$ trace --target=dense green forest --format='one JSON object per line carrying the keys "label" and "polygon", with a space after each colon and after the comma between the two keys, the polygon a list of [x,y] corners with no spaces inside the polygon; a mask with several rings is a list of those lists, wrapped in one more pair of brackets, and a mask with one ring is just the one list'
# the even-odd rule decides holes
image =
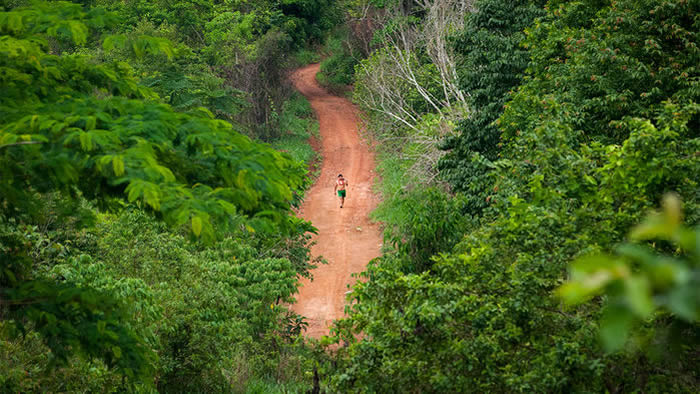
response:
{"label": "dense green forest", "polygon": [[[0,15],[0,392],[698,392],[700,377],[700,0],[119,0],[49,1],[3,0]],[[369,263],[349,297],[348,313],[320,343],[304,338],[305,319],[289,310],[301,277],[309,277],[320,260],[309,253],[314,226],[294,214],[312,180],[309,167],[316,155],[306,141],[317,129],[309,103],[285,81],[290,69],[322,59],[318,81],[334,92],[350,96],[363,112],[365,127],[377,148],[382,203],[373,216],[385,226],[383,255]]]}
{"label": "dense green forest", "polygon": [[[700,246],[698,235],[700,168],[699,66],[700,2],[652,0],[581,1],[437,0],[420,2],[360,2],[355,4],[353,24],[373,27],[367,58],[357,60],[354,70],[354,98],[364,111],[381,149],[384,203],[375,215],[386,224],[385,255],[371,263],[354,292],[350,317],[337,325],[337,338],[350,344],[339,351],[334,368],[329,368],[331,391],[397,392],[695,392],[699,386]],[[365,36],[352,33],[348,53],[361,53]],[[666,195],[665,211],[644,221],[649,212],[661,206]]]}
{"label": "dense green forest", "polygon": [[0,329],[0,386],[3,392],[115,392],[119,391],[210,392],[244,391],[276,382],[293,387],[304,383],[305,346],[296,339],[305,321],[287,310],[300,276],[308,276],[315,262],[308,254],[313,226],[291,214],[309,184],[308,165],[315,154],[306,142],[316,127],[309,104],[286,83],[286,70],[309,62],[313,54],[307,50],[337,18],[325,1],[280,2],[184,1],[135,1],[4,1],[0,15],[0,174]]}

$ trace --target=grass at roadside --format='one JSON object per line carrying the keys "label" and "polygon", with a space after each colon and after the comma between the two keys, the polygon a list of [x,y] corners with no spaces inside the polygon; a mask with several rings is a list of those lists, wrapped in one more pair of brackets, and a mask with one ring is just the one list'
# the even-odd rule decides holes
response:
{"label": "grass at roadside", "polygon": [[350,86],[353,82],[354,68],[357,62],[357,54],[352,53],[343,42],[343,35],[341,29],[333,35],[329,36],[324,46],[323,52],[324,58],[321,62],[320,72],[317,74],[316,79],[319,83],[333,93],[340,95],[347,95],[351,90]]}
{"label": "grass at roadside", "polygon": [[272,143],[273,148],[289,153],[295,160],[302,161],[307,165],[318,162],[319,155],[314,150],[309,141],[312,136],[318,138],[319,136],[319,125],[308,100],[299,93],[295,93],[283,104],[279,122],[282,136]]}
{"label": "grass at roadside", "polygon": [[268,381],[257,380],[248,383],[245,394],[281,394],[304,393],[310,391],[310,387],[302,383],[289,382],[283,383],[272,382]]}
{"label": "grass at roadside", "polygon": [[321,55],[316,51],[309,49],[302,49],[293,54],[293,60],[296,65],[300,67],[313,63],[317,63],[321,61]]}

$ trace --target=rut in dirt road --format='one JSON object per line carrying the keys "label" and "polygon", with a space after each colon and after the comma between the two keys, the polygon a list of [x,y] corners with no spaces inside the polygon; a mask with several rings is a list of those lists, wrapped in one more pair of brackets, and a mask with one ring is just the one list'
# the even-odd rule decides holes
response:
{"label": "rut in dirt road", "polygon": [[[299,214],[318,228],[317,244],[311,249],[314,256],[323,256],[329,263],[313,270],[313,281],[304,279],[293,310],[306,318],[309,324],[307,335],[316,338],[327,335],[333,320],[343,317],[348,286],[356,281],[351,274],[363,271],[370,260],[380,255],[381,236],[378,224],[370,222],[369,214],[377,206],[378,198],[371,191],[375,175],[374,156],[359,134],[358,111],[350,101],[330,94],[318,85],[315,78],[320,66],[316,64],[299,69],[292,74],[291,79],[296,89],[308,99],[320,123],[322,167],[320,176],[307,194]],[[349,183],[345,205],[340,210],[338,198],[334,193],[335,179],[341,172]]]}

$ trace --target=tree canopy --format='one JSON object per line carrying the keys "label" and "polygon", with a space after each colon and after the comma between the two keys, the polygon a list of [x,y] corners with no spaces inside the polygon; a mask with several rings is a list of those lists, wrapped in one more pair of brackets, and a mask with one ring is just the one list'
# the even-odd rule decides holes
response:
{"label": "tree canopy", "polygon": [[[244,87],[229,86],[198,58],[207,43],[191,44],[201,33],[202,23],[224,7],[216,2],[178,3],[156,10],[157,4],[99,1],[80,4],[64,1],[16,2],[0,9],[0,208],[0,326],[2,333],[0,387],[12,391],[34,390],[33,384],[57,390],[76,390],[67,376],[85,374],[87,387],[132,390],[208,387],[224,391],[226,378],[215,372],[227,360],[223,353],[212,353],[208,348],[220,346],[222,352],[238,352],[243,358],[255,351],[268,352],[275,333],[302,321],[277,304],[291,302],[298,276],[308,276],[314,261],[309,255],[309,232],[315,231],[310,224],[294,217],[292,210],[308,184],[307,165],[261,141],[239,115],[249,110]],[[269,20],[251,35],[235,29],[246,45],[254,44],[266,30],[276,29]],[[277,14],[281,19],[305,21],[303,12],[300,16]],[[57,364],[63,366],[63,373],[51,374]],[[289,335],[285,346],[294,346],[294,335]],[[146,9],[154,12],[142,18],[138,12]],[[168,24],[179,23],[176,32]],[[284,119],[298,115],[283,113]]]}
{"label": "tree canopy", "polygon": [[[353,291],[349,318],[338,323],[335,340],[350,344],[339,351],[338,366],[329,368],[332,387],[339,390],[377,392],[412,390],[423,392],[453,392],[692,391],[697,382],[698,300],[694,285],[697,268],[693,230],[679,230],[680,200],[685,221],[695,227],[700,217],[697,194],[700,165],[698,159],[698,2],[646,0],[517,2],[476,0],[463,30],[455,32],[453,44],[460,53],[460,85],[469,96],[470,114],[444,142],[449,151],[438,166],[440,176],[449,182],[449,192],[427,194],[404,186],[384,203],[382,215],[389,219],[387,241],[393,241],[384,255],[372,262]],[[626,234],[670,192],[679,197],[672,212],[653,227],[641,224],[625,244]],[[450,225],[437,210],[423,211],[414,207],[440,207],[439,199],[453,203],[451,214],[459,216]],[[385,166],[389,186],[410,164]],[[411,177],[421,187],[441,184]]]}

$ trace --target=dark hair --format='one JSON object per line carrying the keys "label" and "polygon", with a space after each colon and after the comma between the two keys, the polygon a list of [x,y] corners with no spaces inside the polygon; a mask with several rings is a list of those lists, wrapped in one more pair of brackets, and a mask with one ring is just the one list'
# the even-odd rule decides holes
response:
{"label": "dark hair", "polygon": [[338,177],[342,177],[342,174],[339,174]]}

